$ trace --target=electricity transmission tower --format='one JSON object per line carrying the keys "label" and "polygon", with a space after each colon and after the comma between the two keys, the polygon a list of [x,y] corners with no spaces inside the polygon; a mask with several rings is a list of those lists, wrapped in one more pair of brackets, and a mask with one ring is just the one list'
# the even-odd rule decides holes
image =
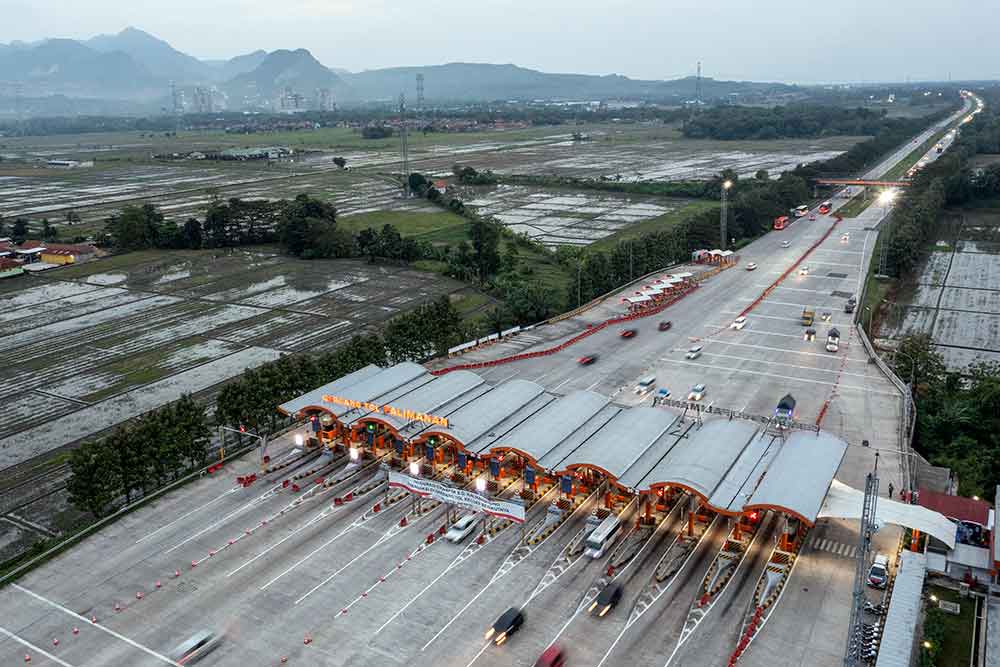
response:
{"label": "electricity transmission tower", "polygon": [[401,169],[403,180],[403,196],[409,196],[409,178],[410,174],[408,160],[408,145],[406,119],[406,114],[405,93],[401,92],[399,98],[400,124]]}
{"label": "electricity transmission tower", "polygon": [[859,540],[856,561],[856,567],[852,605],[846,651],[844,657],[844,667],[855,667],[862,662],[862,652],[864,647],[863,634],[863,619],[865,596],[865,580],[872,535],[877,529],[876,519],[879,479],[877,475],[878,454],[876,453],[875,469],[866,476],[865,492],[859,528]]}

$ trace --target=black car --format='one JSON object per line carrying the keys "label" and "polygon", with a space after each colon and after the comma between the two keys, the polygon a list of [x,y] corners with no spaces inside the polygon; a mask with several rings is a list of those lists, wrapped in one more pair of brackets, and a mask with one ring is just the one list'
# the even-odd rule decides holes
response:
{"label": "black car", "polygon": [[616,606],[622,597],[623,589],[622,584],[615,582],[609,582],[598,595],[589,608],[589,612],[602,617]]}
{"label": "black car", "polygon": [[661,321],[658,326],[659,331],[669,331],[672,326],[672,321]]}
{"label": "black car", "polygon": [[486,633],[485,638],[488,640],[492,639],[494,643],[498,646],[505,642],[507,638],[518,630],[524,622],[524,617],[520,608],[512,607],[503,613]]}

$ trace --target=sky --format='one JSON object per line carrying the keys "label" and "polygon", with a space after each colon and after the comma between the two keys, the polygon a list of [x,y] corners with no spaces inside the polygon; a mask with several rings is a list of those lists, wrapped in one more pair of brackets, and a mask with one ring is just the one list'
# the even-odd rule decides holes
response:
{"label": "sky", "polygon": [[173,0],[85,0],[0,0],[0,42],[40,40],[48,37],[85,38],[134,26],[162,38],[178,49],[200,58],[226,58],[259,49],[306,48],[325,65],[354,71],[395,66],[469,62],[510,63],[543,71],[622,75],[646,79],[669,79],[693,74],[700,59],[704,75],[712,78],[804,83],[966,79],[1000,79],[1000,37],[994,0],[880,0],[825,2],[810,0],[493,0],[485,3],[456,0]]}

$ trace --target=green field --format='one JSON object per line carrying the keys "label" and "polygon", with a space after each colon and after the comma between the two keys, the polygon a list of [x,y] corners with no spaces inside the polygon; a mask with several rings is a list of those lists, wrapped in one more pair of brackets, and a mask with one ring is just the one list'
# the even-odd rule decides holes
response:
{"label": "green field", "polygon": [[713,208],[718,208],[719,204],[714,201],[694,200],[677,209],[645,221],[630,225],[624,229],[597,241],[587,247],[587,251],[606,251],[612,249],[618,242],[637,238],[647,233],[659,231],[675,225],[688,216]]}
{"label": "green field", "polygon": [[337,227],[355,234],[369,227],[379,231],[385,224],[392,224],[403,237],[413,237],[419,240],[426,240],[433,243],[454,244],[468,239],[469,222],[457,214],[445,211],[435,212],[424,212],[389,210],[361,213],[338,218]]}
{"label": "green field", "polygon": [[933,594],[942,600],[958,603],[961,608],[961,614],[955,615],[942,613],[940,616],[944,631],[944,639],[934,664],[938,667],[967,667],[970,663],[974,633],[975,600],[971,598],[963,598],[955,591],[945,588],[930,586],[927,590],[928,597]]}

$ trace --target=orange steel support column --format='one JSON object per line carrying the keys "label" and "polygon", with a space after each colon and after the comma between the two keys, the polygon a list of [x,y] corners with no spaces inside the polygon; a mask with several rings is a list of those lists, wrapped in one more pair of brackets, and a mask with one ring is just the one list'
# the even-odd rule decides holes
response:
{"label": "orange steel support column", "polygon": [[647,520],[651,518],[651,504],[650,499],[647,495],[645,498],[645,516]]}
{"label": "orange steel support column", "polygon": [[694,521],[695,511],[688,511],[688,528],[687,528],[689,536],[693,536],[694,528]]}
{"label": "orange steel support column", "polygon": [[605,495],[605,507],[609,509],[612,508],[613,504],[612,494],[609,490]]}
{"label": "orange steel support column", "polygon": [[913,529],[911,541],[911,552],[918,552],[919,548],[920,531],[917,529]]}
{"label": "orange steel support column", "polygon": [[737,518],[733,533],[735,540],[739,541],[742,539],[741,534],[741,525],[742,517],[737,517]]}

